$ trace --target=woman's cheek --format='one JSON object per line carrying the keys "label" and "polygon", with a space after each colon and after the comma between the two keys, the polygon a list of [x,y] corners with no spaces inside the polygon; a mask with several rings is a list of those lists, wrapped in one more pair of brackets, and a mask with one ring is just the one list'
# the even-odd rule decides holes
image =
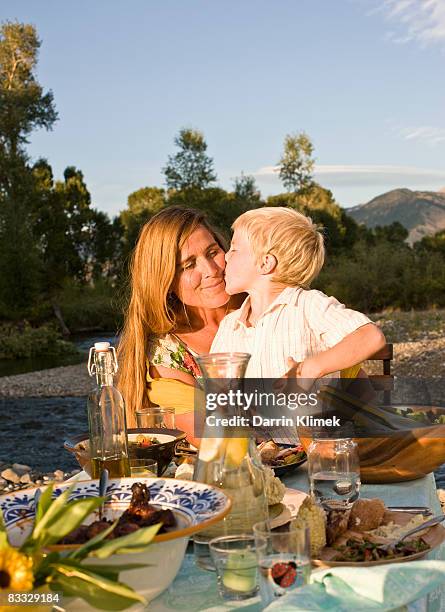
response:
{"label": "woman's cheek", "polygon": [[226,266],[225,255],[223,251],[215,260],[217,264],[220,268],[222,270],[224,270]]}

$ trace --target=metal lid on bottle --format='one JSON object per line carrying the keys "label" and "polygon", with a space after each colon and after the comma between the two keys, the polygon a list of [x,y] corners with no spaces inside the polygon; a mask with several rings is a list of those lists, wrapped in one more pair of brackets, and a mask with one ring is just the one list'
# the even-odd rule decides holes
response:
{"label": "metal lid on bottle", "polygon": [[98,352],[106,351],[111,347],[110,342],[96,342],[94,345],[94,349]]}

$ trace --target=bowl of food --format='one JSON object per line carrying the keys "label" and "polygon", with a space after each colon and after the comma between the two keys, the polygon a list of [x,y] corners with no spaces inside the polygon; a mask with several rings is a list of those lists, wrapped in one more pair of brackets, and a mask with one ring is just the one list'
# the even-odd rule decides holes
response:
{"label": "bowl of food", "polygon": [[[175,429],[155,428],[136,428],[128,430],[128,446],[130,459],[151,459],[156,461],[158,466],[158,476],[162,476],[169,464],[184,442],[186,437],[186,433],[180,430]],[[75,456],[80,466],[86,471],[88,475],[91,475],[91,468],[89,446],[89,436],[87,432],[73,437],[64,442],[64,448]]]}
{"label": "bowl of food", "polygon": [[[51,551],[67,553],[81,547],[101,531],[109,528],[117,519],[117,525],[108,537],[119,537],[136,531],[141,528],[160,523],[162,527],[148,548],[143,551],[130,554],[116,554],[104,560],[94,557],[94,563],[122,567],[128,564],[142,564],[151,566],[122,571],[119,578],[149,601],[165,590],[174,579],[181,565],[190,535],[208,527],[224,518],[231,509],[231,500],[219,489],[202,483],[160,478],[124,478],[110,480],[106,493],[107,499],[101,515],[99,510],[92,513],[84,523],[60,542],[47,548]],[[35,502],[36,488],[0,495],[0,506],[8,534],[9,543],[13,546],[20,546],[32,529],[35,516]],[[69,495],[70,501],[99,496],[99,480],[77,481]],[[53,497],[58,497],[69,488],[70,482],[55,486]],[[88,609],[88,604],[77,598],[70,608],[77,610]]]}
{"label": "bowl of food", "polygon": [[264,440],[257,445],[257,449],[261,458],[263,464],[273,469],[276,476],[281,476],[294,471],[307,460],[306,453],[301,444],[294,445],[290,444],[278,444],[271,440]]}
{"label": "bowl of food", "polygon": [[[374,405],[363,402],[338,391],[324,390],[323,417],[329,417],[334,415],[340,418],[342,424],[346,422],[353,428],[353,436],[358,446],[361,480],[365,483],[386,483],[406,481],[421,478],[435,470],[445,462],[445,446],[443,442],[445,435],[445,406],[399,405]],[[307,453],[312,438],[312,427],[299,427],[298,432],[302,444]],[[342,437],[340,428],[338,437]]]}

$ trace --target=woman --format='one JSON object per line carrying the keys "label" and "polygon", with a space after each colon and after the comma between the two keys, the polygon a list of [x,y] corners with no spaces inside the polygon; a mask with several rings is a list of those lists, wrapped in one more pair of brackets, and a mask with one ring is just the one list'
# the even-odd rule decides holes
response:
{"label": "woman", "polygon": [[177,426],[193,437],[193,410],[196,379],[201,374],[194,357],[208,352],[220,322],[225,315],[240,304],[240,298],[229,298],[224,285],[225,247],[223,238],[209,225],[201,211],[177,207],[169,207],[156,214],[142,229],[131,263],[131,295],[119,348],[119,385],[126,402],[128,427],[136,427],[135,411],[152,404],[175,407]]}

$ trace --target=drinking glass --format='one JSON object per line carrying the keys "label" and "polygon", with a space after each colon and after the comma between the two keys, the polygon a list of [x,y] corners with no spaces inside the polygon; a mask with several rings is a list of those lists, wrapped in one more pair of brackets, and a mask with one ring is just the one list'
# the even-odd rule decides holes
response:
{"label": "drinking glass", "polygon": [[214,538],[208,543],[211,556],[216,569],[219,594],[225,600],[243,600],[255,596],[258,590],[257,577],[257,563],[255,551],[255,540],[253,536],[241,534]]}
{"label": "drinking glass", "polygon": [[158,428],[175,429],[175,409],[171,407],[151,407],[137,411],[136,410],[137,428]]}
{"label": "drinking glass", "polygon": [[316,438],[311,443],[308,450],[308,468],[311,496],[328,510],[348,510],[359,497],[361,483],[359,458],[357,445],[352,438]]}
{"label": "drinking glass", "polygon": [[146,458],[130,458],[130,468],[132,477],[156,477],[158,472],[158,465],[156,461],[152,459]]}
{"label": "drinking glass", "polygon": [[266,520],[253,525],[255,544],[258,565],[259,587],[263,606],[265,607],[282,596],[294,590],[303,586],[308,582],[311,570],[310,549],[309,530],[301,527],[296,528],[289,524],[274,530],[270,530],[270,523]]}

